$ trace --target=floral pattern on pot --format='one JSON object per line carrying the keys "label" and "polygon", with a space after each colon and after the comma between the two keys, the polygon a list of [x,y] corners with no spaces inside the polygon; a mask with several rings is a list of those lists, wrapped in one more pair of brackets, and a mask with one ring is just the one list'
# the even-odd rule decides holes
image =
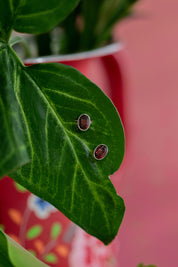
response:
{"label": "floral pattern on pot", "polygon": [[[11,178],[7,177],[0,181],[0,203],[4,203],[0,207],[0,228],[4,230],[9,236],[42,261],[53,267],[114,267],[118,266],[118,238],[115,239],[110,245],[106,246],[101,242],[95,238],[89,235],[66,218],[65,216],[49,203],[30,193],[30,192],[14,182]],[[6,193],[6,187],[9,191],[9,194]]]}
{"label": "floral pattern on pot", "polygon": [[57,210],[56,208],[46,201],[45,201],[38,197],[32,194],[31,194],[28,199],[28,208],[32,211],[34,211],[35,215],[40,219],[45,219],[49,217],[51,212],[56,212]]}
{"label": "floral pattern on pot", "polygon": [[71,252],[69,256],[69,266],[72,267],[76,267],[80,266],[85,267],[116,267],[116,259],[115,248],[116,242],[114,245],[114,242],[107,246],[103,245],[103,243],[94,237],[93,237],[89,235],[81,229],[77,228],[74,239],[73,239]]}

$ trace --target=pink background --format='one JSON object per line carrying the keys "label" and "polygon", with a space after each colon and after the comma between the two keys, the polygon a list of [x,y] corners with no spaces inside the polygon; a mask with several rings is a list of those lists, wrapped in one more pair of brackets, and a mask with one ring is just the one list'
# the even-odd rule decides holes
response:
{"label": "pink background", "polygon": [[161,267],[178,267],[178,0],[172,0],[167,1],[161,0],[142,0],[136,6],[136,15],[116,27],[116,39],[120,38],[124,42],[125,48],[125,53],[122,59],[125,89],[124,87],[124,103],[125,125],[127,141],[126,155],[122,167],[119,172],[120,174],[119,192],[124,199],[126,204],[126,212],[124,220],[119,233],[120,243],[120,267],[131,267],[135,266],[140,262],[147,264],[151,263]]}

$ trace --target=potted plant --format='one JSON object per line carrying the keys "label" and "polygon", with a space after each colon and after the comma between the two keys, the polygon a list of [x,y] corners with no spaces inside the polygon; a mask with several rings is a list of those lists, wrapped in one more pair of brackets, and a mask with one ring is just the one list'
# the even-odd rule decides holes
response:
{"label": "potted plant", "polygon": [[[54,33],[40,34],[51,31],[60,22],[63,30],[62,43],[59,49],[64,53],[69,53],[92,49],[107,43],[111,36],[111,30],[115,22],[127,15],[134,1],[106,1],[98,2],[94,1],[62,0],[44,1],[42,5],[40,0],[26,1],[0,0],[0,120],[1,126],[0,135],[1,139],[0,160],[0,178],[8,175],[18,183],[36,195],[29,200],[29,207],[33,209],[34,203],[38,203],[44,210],[52,213],[56,209],[45,202],[46,200],[61,211],[71,220],[82,228],[88,233],[98,238],[105,244],[109,244],[116,236],[123,217],[125,208],[123,200],[118,195],[108,176],[114,173],[119,167],[122,161],[124,153],[124,131],[118,114],[113,104],[99,88],[76,70],[69,66],[55,63],[37,64],[26,67],[17,55],[12,47],[18,38],[10,39],[12,30],[33,34],[38,34],[37,42],[40,48],[41,39],[46,44],[45,51],[39,52],[43,56],[49,48],[49,41]],[[40,266],[44,265],[20,247],[1,230],[0,235],[0,266]],[[52,243],[60,231],[60,225],[56,223],[51,230]],[[41,231],[38,224],[27,232],[29,239]],[[15,221],[20,224],[21,220],[18,212],[11,209],[10,214]],[[11,196],[10,186],[6,187],[8,200]],[[53,255],[48,254],[48,263]],[[19,190],[26,190],[16,184]],[[40,216],[46,216],[44,212]],[[42,244],[38,242],[38,248]]]}

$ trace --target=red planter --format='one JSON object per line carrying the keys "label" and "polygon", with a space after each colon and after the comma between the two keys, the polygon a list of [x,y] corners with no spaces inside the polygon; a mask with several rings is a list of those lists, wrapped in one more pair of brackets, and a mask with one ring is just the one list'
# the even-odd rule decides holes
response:
{"label": "red planter", "polygon": [[121,118],[123,118],[123,103],[122,98],[123,86],[121,69],[120,64],[118,59],[118,55],[122,53],[123,49],[121,43],[115,43],[102,48],[87,52],[83,52],[69,55],[59,56],[51,56],[43,57],[39,58],[29,59],[25,61],[25,65],[30,65],[38,63],[57,62],[72,66],[77,69],[87,77],[99,86],[105,93],[113,102],[120,114]]}
{"label": "red planter", "polygon": [[[33,252],[39,258],[51,266],[62,267],[119,267],[119,243],[117,236],[110,246],[105,246],[95,238],[89,235],[69,221],[66,217],[49,204],[43,201],[26,190],[21,188],[10,178],[6,177],[0,181],[0,224],[3,225],[5,232],[22,245],[28,250]],[[59,62],[73,66],[98,85],[111,99],[117,108],[123,119],[122,92],[122,77],[118,60],[118,54],[121,50],[121,44],[114,44],[104,48],[88,52],[65,56],[53,57],[47,57],[28,60],[24,64],[29,65],[36,63],[51,62]],[[117,186],[118,173],[112,175]]]}

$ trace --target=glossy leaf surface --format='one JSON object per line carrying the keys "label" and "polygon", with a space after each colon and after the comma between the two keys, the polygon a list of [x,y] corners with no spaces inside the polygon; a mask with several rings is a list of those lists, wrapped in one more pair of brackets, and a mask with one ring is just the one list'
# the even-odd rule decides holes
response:
{"label": "glossy leaf surface", "polygon": [[23,121],[20,109],[16,95],[18,89],[19,75],[19,68],[16,59],[14,58],[7,45],[3,44],[0,44],[0,107],[0,138],[1,142],[0,157],[0,177],[9,174],[16,169],[29,162],[30,160],[29,155],[27,151],[24,133],[23,128]]}
{"label": "glossy leaf surface", "polygon": [[30,33],[39,33],[46,32],[50,30],[60,22],[75,8],[79,1],[79,0],[46,0],[40,1],[42,0],[0,0],[0,39],[7,39],[11,30],[11,28],[15,29],[16,31]]}
{"label": "glossy leaf surface", "polygon": [[[117,170],[122,160],[124,152],[124,133],[119,117],[112,103],[99,88],[74,69],[60,64],[47,64],[24,67],[17,58],[9,46],[1,50],[2,62],[7,64],[2,66],[1,79],[2,83],[1,92],[1,100],[2,104],[1,113],[2,125],[5,125],[0,131],[3,144],[1,151],[1,167],[4,159],[12,154],[6,148],[13,148],[13,137],[16,146],[14,158],[5,167],[1,168],[1,175],[12,172],[15,162],[17,168],[17,160],[24,165],[25,155],[30,155],[31,163],[26,165],[11,176],[18,182],[36,194],[54,205],[73,221],[91,234],[96,236],[105,243],[109,243],[116,235],[124,214],[124,202],[117,194],[108,176]],[[85,113],[90,116],[92,123],[89,130],[85,132],[79,130],[77,124],[78,116]],[[98,144],[106,144],[109,150],[108,155],[101,162],[94,159],[93,152]],[[3,104],[10,98],[6,112]],[[11,123],[6,132],[6,126]]]}
{"label": "glossy leaf surface", "polygon": [[[24,67],[17,63],[18,73],[18,88],[16,95],[18,102],[22,112],[24,131],[32,164],[27,164],[11,176],[18,182],[40,197],[48,201],[60,210],[73,221],[84,229],[89,233],[96,236],[105,243],[109,243],[116,235],[124,214],[124,205],[123,201],[117,194],[108,176],[117,170],[123,158],[124,150],[124,134],[120,119],[115,108],[111,102],[97,86],[92,83],[75,69],[59,64],[52,64],[34,65],[30,67]],[[92,123],[89,130],[85,132],[79,130],[77,124],[77,120],[80,115],[85,113],[90,116]],[[94,158],[93,153],[98,144],[106,144],[109,150],[108,154],[102,161],[98,161]],[[12,51],[11,56],[17,61]]]}
{"label": "glossy leaf surface", "polygon": [[14,241],[3,232],[0,229],[0,267],[33,267],[45,267],[49,266],[36,259],[31,253],[28,252],[22,247]]}
{"label": "glossy leaf surface", "polygon": [[69,0],[71,1],[65,0],[42,0],[44,1],[38,0],[30,0],[32,1],[24,0],[26,1],[22,0],[20,2],[20,6],[19,6],[16,18],[13,24],[13,27],[16,31],[30,33],[39,33],[46,32],[50,30],[66,17],[74,8],[77,4],[78,4],[79,0]]}

